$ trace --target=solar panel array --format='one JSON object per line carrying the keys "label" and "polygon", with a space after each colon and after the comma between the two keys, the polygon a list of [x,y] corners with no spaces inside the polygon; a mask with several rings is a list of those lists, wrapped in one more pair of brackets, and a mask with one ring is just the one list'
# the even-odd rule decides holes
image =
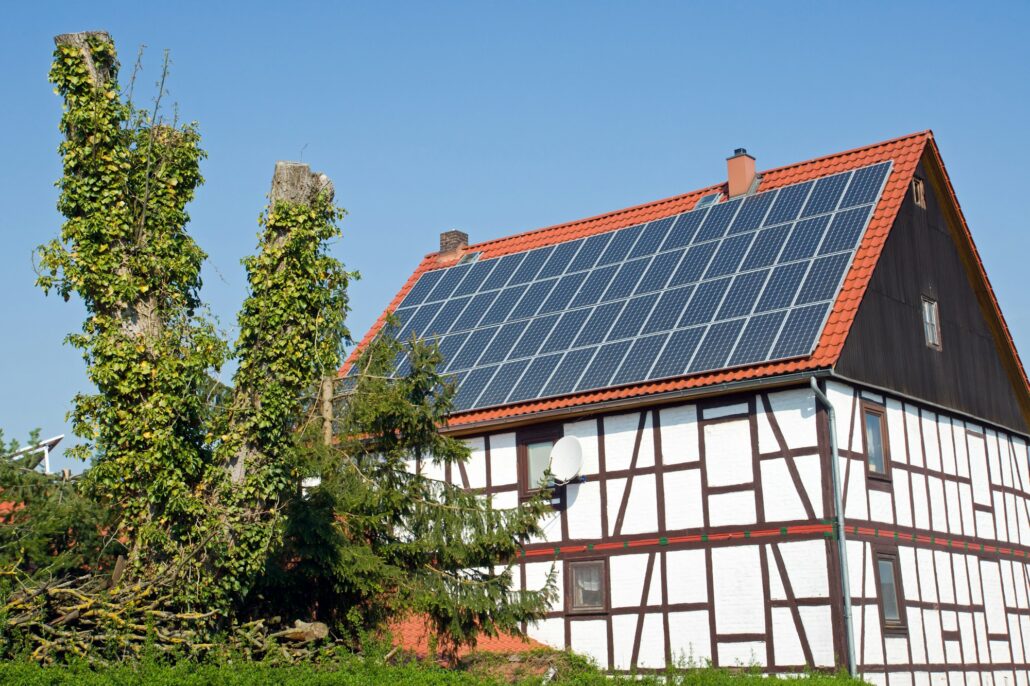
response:
{"label": "solar panel array", "polygon": [[[411,289],[395,312],[401,327],[398,336],[406,340],[412,333],[438,339],[445,371],[458,379],[455,412],[803,356],[812,352],[890,171],[887,162],[724,202],[646,223],[532,250],[426,272]],[[398,359],[396,374],[405,374],[407,360]]]}

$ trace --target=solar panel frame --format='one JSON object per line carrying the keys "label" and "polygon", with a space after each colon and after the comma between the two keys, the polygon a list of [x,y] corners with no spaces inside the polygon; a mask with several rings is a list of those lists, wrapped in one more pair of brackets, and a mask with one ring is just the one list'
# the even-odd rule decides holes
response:
{"label": "solar panel frame", "polygon": [[[489,368],[494,372],[473,402],[465,393],[455,407],[459,411],[537,397],[587,390],[595,383],[629,383],[765,361],[810,353],[851,262],[893,165],[888,162],[718,203],[706,208],[540,248],[424,272],[401,301],[396,313],[401,333],[439,334],[445,370],[466,383],[480,383]],[[685,300],[690,299],[673,327],[662,301]],[[648,351],[646,373],[632,357],[659,338],[660,349]],[[547,379],[539,380],[540,359],[551,365]],[[516,391],[522,375],[532,368],[539,371]],[[500,401],[502,378],[511,394]],[[692,354],[688,366],[675,355]],[[777,251],[777,238],[785,244]]]}

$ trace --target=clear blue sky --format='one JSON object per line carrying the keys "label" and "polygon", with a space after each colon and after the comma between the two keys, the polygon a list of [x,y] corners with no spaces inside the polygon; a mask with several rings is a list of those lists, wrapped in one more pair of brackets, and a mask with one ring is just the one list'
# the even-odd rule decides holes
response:
{"label": "clear blue sky", "polygon": [[351,212],[334,252],[364,277],[352,290],[351,329],[363,333],[444,229],[461,228],[476,242],[696,189],[724,178],[726,156],[737,146],[747,146],[764,169],[932,127],[1017,344],[1030,355],[1030,306],[1025,289],[1030,236],[1027,196],[1030,183],[1030,3],[685,3],[635,2],[383,3],[137,2],[21,2],[5,7],[0,56],[5,71],[0,136],[3,163],[0,268],[3,334],[0,338],[0,427],[18,438],[37,425],[48,435],[70,431],[64,420],[73,393],[86,387],[83,360],[61,340],[81,325],[82,307],[44,296],[33,284],[32,248],[57,234],[61,219],[55,211],[60,105],[46,78],[55,33],[104,28],[115,37],[127,75],[139,44],[148,46],[138,91],[151,96],[162,49],[172,51],[170,93],[184,119],[199,120],[209,158],[203,168],[207,181],[192,207],[191,232],[209,254],[203,294],[230,333],[246,285],[239,259],[254,250],[258,217],[276,159],[302,159],[335,179],[338,201]]}

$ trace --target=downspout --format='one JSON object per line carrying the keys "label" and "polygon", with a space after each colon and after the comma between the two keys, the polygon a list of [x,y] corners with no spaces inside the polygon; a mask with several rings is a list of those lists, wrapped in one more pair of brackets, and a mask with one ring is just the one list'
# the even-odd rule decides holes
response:
{"label": "downspout", "polygon": [[810,380],[810,386],[819,402],[826,408],[828,415],[832,488],[833,488],[835,507],[835,529],[841,578],[842,593],[844,601],[844,614],[843,619],[845,628],[848,671],[852,677],[857,677],[857,666],[855,657],[851,599],[842,498],[839,474],[839,457],[834,406],[820,388],[814,376]]}

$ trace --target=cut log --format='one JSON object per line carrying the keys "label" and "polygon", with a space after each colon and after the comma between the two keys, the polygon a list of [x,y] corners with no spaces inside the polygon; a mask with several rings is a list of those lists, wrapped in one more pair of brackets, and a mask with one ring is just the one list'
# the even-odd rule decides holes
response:
{"label": "cut log", "polygon": [[321,622],[304,622],[300,620],[296,620],[294,627],[283,631],[279,632],[279,636],[287,640],[300,643],[306,643],[324,639],[328,637],[329,630],[327,625]]}

